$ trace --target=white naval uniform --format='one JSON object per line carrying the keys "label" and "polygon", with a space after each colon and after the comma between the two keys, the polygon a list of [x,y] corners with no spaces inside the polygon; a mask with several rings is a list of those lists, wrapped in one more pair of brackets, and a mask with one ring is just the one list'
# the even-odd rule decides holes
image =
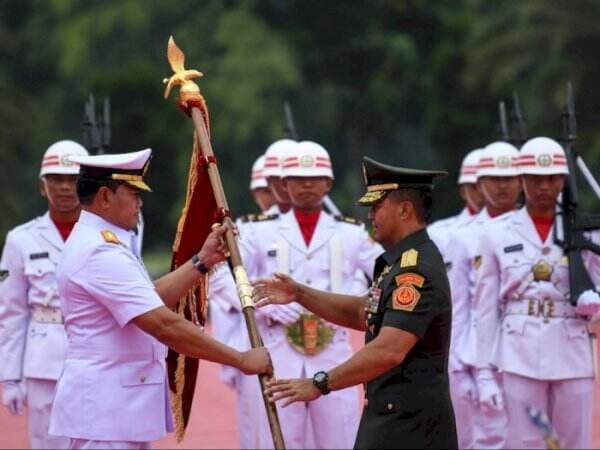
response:
{"label": "white naval uniform", "polygon": [[[476,327],[473,297],[475,288],[475,275],[474,261],[478,253],[479,241],[486,238],[483,225],[492,219],[487,211],[485,208],[469,221],[454,229],[452,244],[448,249],[448,256],[452,263],[452,268],[448,274],[452,291],[453,313],[453,327],[450,363],[451,392],[454,406],[459,438],[459,448],[496,449],[503,448],[505,443],[507,417],[504,411],[488,411],[478,407],[478,395],[474,369],[477,365],[476,344]],[[514,214],[510,211],[507,215]]]}
{"label": "white naval uniform", "polygon": [[55,270],[64,246],[63,238],[47,213],[13,229],[7,235],[0,265],[0,270],[8,270],[8,275],[0,284],[0,380],[23,380],[27,386],[27,401],[29,413],[29,435],[31,448],[64,448],[68,443],[68,439],[48,435],[48,427],[55,385],[62,371],[67,343],[60,308]]}
{"label": "white naval uniform", "polygon": [[[533,426],[526,412],[526,406],[530,405],[548,414],[561,445],[565,448],[590,448],[591,442],[593,375],[592,351],[586,320],[576,315],[566,297],[569,291],[568,264],[562,249],[553,242],[552,229],[545,242],[541,240],[526,207],[516,212],[486,223],[485,239],[480,240],[480,265],[476,273],[474,298],[476,315],[477,366],[484,369],[493,368],[503,372],[503,387],[508,418],[507,448],[540,448],[545,446],[540,431]],[[600,280],[600,257],[584,253],[584,260],[596,285]],[[549,281],[534,280],[531,268],[543,260],[553,268]]]}
{"label": "white naval uniform", "polygon": [[164,437],[172,427],[165,363],[167,347],[132,323],[134,318],[164,305],[157,293],[142,263],[131,250],[134,239],[131,233],[108,222],[97,215],[83,211],[63,250],[63,257],[57,268],[57,277],[68,340],[68,348],[63,372],[58,382],[50,422],[50,434],[71,437],[73,448],[147,448],[148,442]]}
{"label": "white naval uniform", "polygon": [[[339,221],[325,213],[321,213],[309,246],[305,242],[294,214],[291,210],[275,220],[254,223],[245,235],[241,234],[240,247],[244,264],[251,278],[269,276],[276,272],[288,273],[297,281],[322,290],[361,295],[367,291],[366,279],[362,287],[358,286],[356,275],[358,270],[372,275],[375,258],[383,251],[381,247],[370,240],[363,226]],[[284,408],[277,408],[287,448],[349,448],[353,445],[358,425],[360,407],[358,389],[351,388],[333,392],[313,402],[294,404]],[[284,326],[265,317],[259,310],[257,314],[257,322],[266,347],[270,350],[277,378],[311,377],[318,370],[329,370],[346,360],[352,355],[348,331],[335,325],[329,324],[337,331],[327,347],[315,355],[309,356],[298,352],[288,342]],[[255,412],[252,416],[257,419],[257,433],[253,432],[255,448],[272,448],[272,439],[262,404],[255,400]],[[257,398],[260,394],[257,381],[249,377],[243,378],[254,385]],[[307,430],[312,429],[311,435],[307,437]]]}

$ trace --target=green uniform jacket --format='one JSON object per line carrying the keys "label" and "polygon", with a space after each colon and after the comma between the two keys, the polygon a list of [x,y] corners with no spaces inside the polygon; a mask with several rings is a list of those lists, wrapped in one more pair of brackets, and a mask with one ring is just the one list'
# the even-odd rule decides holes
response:
{"label": "green uniform jacket", "polygon": [[448,358],[451,328],[451,306],[450,291],[444,263],[439,251],[424,229],[409,236],[379,257],[375,266],[374,281],[366,313],[367,321],[366,344],[376,338],[382,327],[392,327],[404,330],[417,336],[419,340],[401,364],[367,383],[366,390],[366,400],[354,448],[392,449],[409,448],[457,448],[456,426],[449,393],[448,370]]}

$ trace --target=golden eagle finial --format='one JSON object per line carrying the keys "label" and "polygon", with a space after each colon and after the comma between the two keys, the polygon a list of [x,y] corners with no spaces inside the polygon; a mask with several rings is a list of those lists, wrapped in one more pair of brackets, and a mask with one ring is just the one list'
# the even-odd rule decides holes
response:
{"label": "golden eagle finial", "polygon": [[186,70],[184,67],[185,59],[185,55],[176,44],[172,36],[170,36],[168,43],[167,56],[171,67],[174,73],[170,78],[163,79],[163,84],[166,84],[164,95],[165,99],[169,96],[171,89],[176,85],[181,85],[180,96],[187,96],[190,94],[194,96],[199,94],[199,89],[195,82],[191,81],[195,78],[203,76],[203,74],[196,70]]}

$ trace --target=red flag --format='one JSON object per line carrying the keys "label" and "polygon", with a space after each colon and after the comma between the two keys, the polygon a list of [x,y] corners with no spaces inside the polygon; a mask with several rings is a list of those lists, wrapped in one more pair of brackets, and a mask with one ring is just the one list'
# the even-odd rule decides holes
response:
{"label": "red flag", "polygon": [[[195,254],[199,251],[211,230],[212,224],[220,220],[217,214],[217,207],[207,171],[207,165],[198,141],[195,137],[190,164],[186,200],[178,224],[173,249],[171,268],[173,270],[185,263]],[[175,419],[177,441],[182,440],[189,419],[195,388],[198,366],[198,360],[194,358],[189,358],[169,348],[167,360],[172,409]],[[179,303],[177,307],[177,312],[199,326],[203,326],[206,318],[208,277],[202,277],[197,285],[195,285]],[[193,105],[201,109],[208,130],[209,125],[208,114],[205,101]]]}

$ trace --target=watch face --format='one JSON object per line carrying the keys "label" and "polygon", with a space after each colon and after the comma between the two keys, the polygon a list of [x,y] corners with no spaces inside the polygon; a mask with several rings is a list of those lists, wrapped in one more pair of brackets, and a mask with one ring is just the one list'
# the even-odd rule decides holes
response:
{"label": "watch face", "polygon": [[319,372],[315,374],[314,378],[317,383],[322,383],[326,378],[326,374],[322,372]]}

